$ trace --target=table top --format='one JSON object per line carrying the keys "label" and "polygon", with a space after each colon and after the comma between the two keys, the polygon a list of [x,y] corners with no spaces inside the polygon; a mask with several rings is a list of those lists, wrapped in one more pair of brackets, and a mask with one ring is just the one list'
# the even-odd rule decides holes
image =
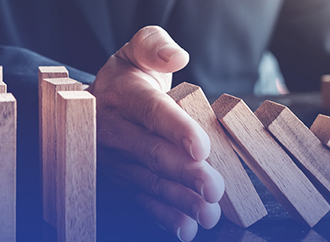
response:
{"label": "table top", "polygon": [[[222,216],[219,223],[212,230],[206,230],[200,227],[194,242],[243,241],[326,241],[330,240],[330,214],[326,215],[313,229],[292,219],[270,193],[253,173],[245,166],[249,175],[268,211],[268,215],[250,227],[245,229],[239,227]],[[156,223],[136,204],[113,184],[109,182],[104,174],[98,171],[97,190],[97,241],[119,241],[123,242],[130,241],[179,241],[176,237],[168,233]],[[56,231],[42,220],[42,207],[40,191],[40,181],[38,165],[39,155],[35,152],[38,148],[38,142],[31,142],[31,137],[37,133],[38,129],[31,120],[30,127],[28,133],[19,134],[18,141],[17,206],[17,242],[56,241]],[[309,127],[319,113],[330,115],[330,112],[321,107],[320,93],[302,93],[280,96],[240,96],[253,111],[266,99],[286,105]]]}

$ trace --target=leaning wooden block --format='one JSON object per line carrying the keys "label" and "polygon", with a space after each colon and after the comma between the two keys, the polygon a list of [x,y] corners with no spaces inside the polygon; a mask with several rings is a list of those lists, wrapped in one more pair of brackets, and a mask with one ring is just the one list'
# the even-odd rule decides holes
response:
{"label": "leaning wooden block", "polygon": [[17,113],[16,100],[12,94],[8,93],[0,94],[0,241],[12,242],[16,241],[16,145]]}
{"label": "leaning wooden block", "polygon": [[83,91],[69,91],[67,92],[58,92],[57,103],[57,159],[58,163],[57,186],[58,229],[58,241],[65,242],[96,242],[96,103],[95,99],[89,92]]}
{"label": "leaning wooden block", "polygon": [[330,75],[323,75],[321,79],[321,98],[322,106],[327,109],[330,109]]}
{"label": "leaning wooden block", "polygon": [[41,107],[41,137],[40,141],[42,166],[42,180],[43,188],[42,192],[43,196],[43,217],[45,221],[55,228],[57,227],[56,216],[56,168],[57,170],[56,155],[57,132],[56,123],[56,95],[57,91],[81,90],[82,86],[81,83],[69,78],[53,78],[51,79],[42,79],[42,92]]}
{"label": "leaning wooden block", "polygon": [[295,219],[306,222],[310,226],[314,226],[330,209],[329,205],[304,174],[290,158],[286,152],[284,151],[249,108],[241,99],[225,94],[223,94],[212,106],[217,117],[232,137],[233,144],[236,150],[246,163],[253,171],[268,189],[289,213]]}
{"label": "leaning wooden block", "polygon": [[3,69],[1,65],[0,68],[0,94],[2,93],[6,93],[7,91],[7,86],[3,81]]}
{"label": "leaning wooden block", "polygon": [[330,117],[325,115],[319,114],[313,123],[310,129],[314,134],[314,135],[318,137],[323,144],[330,148]]}
{"label": "leaning wooden block", "polygon": [[242,227],[247,227],[254,223],[266,215],[267,212],[253,185],[231,145],[221,125],[217,119],[210,105],[201,89],[197,86],[186,83],[182,83],[167,93],[194,119],[199,123],[209,136],[211,143],[211,150],[209,158],[206,160],[223,176],[225,183],[225,192],[223,197],[220,202],[222,210],[228,219]]}
{"label": "leaning wooden block", "polygon": [[320,192],[326,198],[330,199],[330,152],[314,134],[285,106],[271,101],[265,101],[255,112],[255,114],[272,135],[287,149],[289,153],[293,155],[297,164]]}

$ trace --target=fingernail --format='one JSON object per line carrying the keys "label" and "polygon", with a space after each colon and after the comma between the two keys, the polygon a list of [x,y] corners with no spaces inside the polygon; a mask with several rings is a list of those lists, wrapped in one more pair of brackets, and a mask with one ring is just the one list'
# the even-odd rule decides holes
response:
{"label": "fingernail", "polygon": [[192,145],[192,141],[190,139],[186,138],[183,139],[183,144],[186,150],[195,161],[196,159],[193,152]]}
{"label": "fingernail", "polygon": [[175,45],[173,44],[165,44],[165,45],[161,47],[158,51],[158,56],[166,62],[168,62],[176,55],[181,53],[181,49]]}
{"label": "fingernail", "polygon": [[183,242],[183,240],[181,238],[181,228],[180,226],[177,230],[177,236],[179,240]]}

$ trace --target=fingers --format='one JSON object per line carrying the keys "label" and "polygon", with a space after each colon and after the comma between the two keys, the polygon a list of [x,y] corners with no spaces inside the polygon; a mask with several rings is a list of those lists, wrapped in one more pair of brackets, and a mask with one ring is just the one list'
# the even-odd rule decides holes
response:
{"label": "fingers", "polygon": [[141,166],[133,164],[129,164],[124,162],[115,162],[116,169],[110,172],[111,179],[119,179],[135,185],[138,188],[136,198],[147,211],[162,225],[168,230],[178,235],[179,238],[184,241],[190,241],[195,235],[197,231],[197,226],[196,221],[204,228],[209,229],[215,226],[219,220],[221,213],[219,204],[215,203],[211,204],[206,202],[202,197],[188,188],[178,183],[164,179],[147,169]]}
{"label": "fingers", "polygon": [[198,162],[191,158],[186,152],[164,138],[146,131],[146,129],[138,125],[132,124],[127,121],[122,120],[116,130],[119,137],[117,137],[114,133],[111,135],[113,140],[117,141],[116,144],[119,150],[129,150],[135,162],[137,162],[152,171],[156,174],[170,180],[175,181],[190,188],[201,195],[207,202],[212,203],[218,202],[222,197],[224,190],[224,182],[220,174],[205,161]]}

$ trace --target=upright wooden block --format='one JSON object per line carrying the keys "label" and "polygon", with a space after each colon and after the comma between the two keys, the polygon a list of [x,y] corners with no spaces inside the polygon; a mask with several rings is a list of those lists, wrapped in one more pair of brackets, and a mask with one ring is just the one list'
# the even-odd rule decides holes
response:
{"label": "upright wooden block", "polygon": [[330,75],[323,75],[321,79],[321,96],[322,106],[327,109],[330,109]]}
{"label": "upright wooden block", "polygon": [[7,86],[3,81],[3,69],[1,65],[0,68],[0,94],[2,93],[6,93],[7,91]]}
{"label": "upright wooden block", "polygon": [[12,242],[16,241],[16,127],[17,113],[16,100],[12,94],[4,93],[0,95],[0,241]]}
{"label": "upright wooden block", "polygon": [[39,112],[40,132],[43,126],[42,123],[42,110],[41,108],[43,96],[42,97],[43,91],[42,92],[43,88],[42,89],[43,81],[44,79],[57,78],[65,78],[69,77],[68,70],[63,66],[40,66],[38,69],[38,83],[39,103]]}
{"label": "upright wooden block", "polygon": [[41,104],[41,136],[40,140],[42,167],[42,180],[43,188],[42,192],[43,196],[43,217],[45,221],[55,228],[57,227],[56,214],[56,175],[57,171],[56,154],[57,132],[56,123],[56,92],[58,91],[81,90],[82,86],[81,83],[69,78],[53,78],[51,79],[42,79],[42,90],[41,97],[42,95]]}
{"label": "upright wooden block", "polygon": [[330,200],[330,152],[314,134],[285,106],[271,101],[265,101],[255,112],[255,114],[272,135],[296,158],[297,164],[320,192],[326,198]]}
{"label": "upright wooden block", "polygon": [[45,79],[56,78],[65,78],[69,77],[68,70],[63,66],[39,66],[38,71],[38,84],[39,106],[39,135],[40,147],[39,145],[40,153],[40,174],[42,178],[42,174],[43,168],[42,168],[43,140],[42,134],[43,134],[42,130],[44,130],[47,125],[47,124],[42,122],[48,118],[43,113],[42,107],[43,101],[43,90],[42,86],[44,82]]}
{"label": "upright wooden block", "polygon": [[58,241],[65,242],[96,242],[96,102],[94,97],[87,91],[72,91],[70,92],[58,92],[57,103],[57,133],[58,141],[57,145],[58,163],[57,187],[58,229]]}
{"label": "upright wooden block", "polygon": [[253,113],[241,99],[225,94],[223,94],[212,106],[217,117],[226,129],[231,135],[233,144],[236,150],[246,163],[275,197],[289,213],[295,219],[306,222],[309,226],[313,226],[330,210],[330,206],[303,173],[290,158],[288,155],[280,146]]}
{"label": "upright wooden block", "polygon": [[216,117],[210,105],[201,89],[197,86],[187,83],[183,83],[168,92],[168,93],[192,118],[196,120],[209,136],[211,143],[211,150],[210,155],[207,160],[223,177],[225,182],[225,192],[223,197],[220,202],[222,210],[228,219],[242,227],[246,228],[268,214],[251,181],[234,151],[222,127]]}
{"label": "upright wooden block", "polygon": [[314,121],[310,129],[314,134],[314,135],[318,137],[323,144],[329,148],[330,148],[330,117],[325,115],[319,114],[315,120]]}

